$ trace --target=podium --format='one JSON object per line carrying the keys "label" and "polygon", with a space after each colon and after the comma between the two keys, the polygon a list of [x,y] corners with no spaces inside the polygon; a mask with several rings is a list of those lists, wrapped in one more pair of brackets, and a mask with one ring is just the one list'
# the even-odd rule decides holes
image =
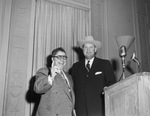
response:
{"label": "podium", "polygon": [[141,73],[137,73],[132,75],[127,78],[116,83],[115,84],[104,89],[105,97],[105,116],[150,116],[150,72],[143,72]]}

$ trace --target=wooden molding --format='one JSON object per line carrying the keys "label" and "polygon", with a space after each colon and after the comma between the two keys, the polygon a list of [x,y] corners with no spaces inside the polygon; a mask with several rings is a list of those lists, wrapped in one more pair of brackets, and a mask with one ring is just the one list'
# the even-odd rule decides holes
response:
{"label": "wooden molding", "polygon": [[71,7],[75,7],[80,9],[89,10],[91,9],[91,5],[90,0],[45,0],[48,1],[53,2],[59,4],[66,5]]}

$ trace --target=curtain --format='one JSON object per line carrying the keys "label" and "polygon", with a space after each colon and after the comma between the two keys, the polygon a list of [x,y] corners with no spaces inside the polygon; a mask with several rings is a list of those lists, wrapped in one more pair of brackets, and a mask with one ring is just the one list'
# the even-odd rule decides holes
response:
{"label": "curtain", "polygon": [[62,47],[64,48],[66,52],[68,57],[67,62],[65,69],[67,71],[71,68],[72,64],[78,60],[78,57],[76,53],[73,48],[77,46],[77,41],[83,39],[86,35],[90,34],[89,23],[89,10],[81,9],[76,7],[72,7],[64,4],[61,4],[45,0],[37,0],[36,9],[35,28],[34,45],[33,64],[33,75],[40,68],[46,66],[47,62],[46,60],[49,54],[50,55],[52,51],[52,50],[58,47]]}

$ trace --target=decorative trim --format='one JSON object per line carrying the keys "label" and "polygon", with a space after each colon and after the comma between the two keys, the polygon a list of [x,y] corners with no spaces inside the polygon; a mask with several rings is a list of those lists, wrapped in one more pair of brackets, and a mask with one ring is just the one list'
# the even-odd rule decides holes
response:
{"label": "decorative trim", "polygon": [[72,1],[68,0],[44,0],[47,1],[59,4],[64,5],[71,6],[69,7],[74,7],[80,9],[87,10],[91,10],[91,5],[90,0],[85,0],[86,2],[85,3],[73,1],[73,0]]}

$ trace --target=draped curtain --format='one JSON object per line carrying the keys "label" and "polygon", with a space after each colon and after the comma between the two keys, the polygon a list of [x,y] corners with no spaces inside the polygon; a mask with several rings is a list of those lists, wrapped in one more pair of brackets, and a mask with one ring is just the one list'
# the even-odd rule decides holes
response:
{"label": "draped curtain", "polygon": [[72,65],[72,64],[78,60],[78,57],[76,53],[73,48],[77,46],[77,41],[83,39],[84,39],[84,37],[90,33],[89,24],[89,10],[87,10],[75,7],[72,7],[68,5],[62,4],[57,3],[46,0],[37,0],[36,7],[35,29],[34,44],[33,64],[33,73],[35,74],[36,71],[40,68],[44,66],[46,66],[47,60],[46,60],[49,54],[50,55],[52,51],[52,50],[58,47],[62,47],[64,48],[66,52],[68,57],[67,62],[65,69],[67,72]]}

